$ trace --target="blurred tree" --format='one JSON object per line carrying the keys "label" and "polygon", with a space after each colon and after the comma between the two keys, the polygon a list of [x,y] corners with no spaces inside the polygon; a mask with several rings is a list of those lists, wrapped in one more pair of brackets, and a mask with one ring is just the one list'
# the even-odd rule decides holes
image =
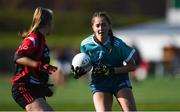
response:
{"label": "blurred tree", "polygon": [[[152,0],[148,1],[142,0],[110,0],[112,1],[104,0],[0,0],[0,31],[16,31],[20,29],[24,29],[25,28],[23,27],[28,25],[26,24],[31,22],[31,11],[35,9],[35,7],[40,6],[53,9],[55,13],[55,24],[55,32],[72,34],[72,32],[80,32],[89,31],[89,29],[87,29],[87,25],[90,26],[90,22],[92,14],[97,11],[106,11],[110,14],[113,19],[113,25],[116,26],[124,26],[137,23],[146,21],[152,19],[152,17],[156,17],[160,18],[164,16],[165,15],[165,11],[166,1],[164,0]],[[67,28],[71,28],[71,30],[66,30]],[[8,22],[3,22],[6,21]]]}
{"label": "blurred tree", "polygon": [[24,0],[0,0],[0,5],[1,9],[7,9],[5,10],[13,11],[13,10],[18,8],[19,4]]}
{"label": "blurred tree", "polygon": [[166,1],[167,0],[110,0],[112,1],[104,0],[60,0],[0,0],[0,5],[1,9],[13,10],[17,8],[20,8],[33,9],[38,6],[42,6],[45,7],[59,10],[64,11],[70,11],[87,12],[103,11],[102,10],[112,13],[125,14],[127,15],[138,14],[144,15],[161,17],[165,15]]}
{"label": "blurred tree", "polygon": [[[54,0],[22,0],[21,5],[20,3],[20,8],[23,8],[34,9],[39,6],[45,7],[48,8],[53,8],[54,6]],[[27,5],[24,5],[25,4]]]}
{"label": "blurred tree", "polygon": [[166,1],[168,0],[135,0],[138,2],[139,6],[141,9],[143,15],[153,16],[158,17],[165,17],[166,7]]}

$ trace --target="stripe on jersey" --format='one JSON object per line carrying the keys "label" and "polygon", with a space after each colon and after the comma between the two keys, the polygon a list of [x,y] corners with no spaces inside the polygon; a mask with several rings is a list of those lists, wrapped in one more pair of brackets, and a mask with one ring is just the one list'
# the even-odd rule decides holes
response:
{"label": "stripe on jersey", "polygon": [[135,52],[135,49],[133,49],[128,57],[125,61],[126,62],[128,62],[132,57]]}
{"label": "stripe on jersey", "polygon": [[34,47],[35,45],[35,39],[32,37],[27,37],[27,39],[31,40],[33,44]]}
{"label": "stripe on jersey", "polygon": [[22,83],[20,83],[19,87],[20,85],[19,90],[29,104],[30,103],[33,101],[33,97],[30,95],[26,89],[24,84]]}

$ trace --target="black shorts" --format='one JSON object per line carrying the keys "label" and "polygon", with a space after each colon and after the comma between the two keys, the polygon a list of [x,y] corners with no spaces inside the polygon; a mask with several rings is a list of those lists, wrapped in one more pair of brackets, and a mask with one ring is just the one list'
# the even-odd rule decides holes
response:
{"label": "black shorts", "polygon": [[28,104],[32,103],[35,99],[40,98],[44,98],[44,100],[46,96],[52,96],[53,92],[51,91],[47,85],[46,86],[44,85],[39,85],[35,84],[25,83],[21,82],[23,83],[15,83],[12,87],[12,95],[14,99],[16,102],[17,103],[24,109],[26,108],[24,107]]}

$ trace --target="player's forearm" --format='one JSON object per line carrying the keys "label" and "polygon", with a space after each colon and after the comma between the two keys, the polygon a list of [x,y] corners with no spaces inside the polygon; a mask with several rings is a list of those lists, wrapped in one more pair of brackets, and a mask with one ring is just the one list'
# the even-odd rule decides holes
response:
{"label": "player's forearm", "polygon": [[115,73],[125,73],[133,71],[136,69],[136,64],[134,60],[135,59],[132,59],[127,63],[128,64],[122,67],[115,67],[114,70]]}
{"label": "player's forearm", "polygon": [[127,73],[135,70],[136,68],[136,66],[132,65],[129,66],[117,67],[114,68],[114,73],[118,73],[116,74],[121,73]]}
{"label": "player's forearm", "polygon": [[18,59],[17,58],[16,63],[18,63],[24,65],[25,65],[36,68],[39,64],[39,62],[31,59],[27,57],[23,57]]}

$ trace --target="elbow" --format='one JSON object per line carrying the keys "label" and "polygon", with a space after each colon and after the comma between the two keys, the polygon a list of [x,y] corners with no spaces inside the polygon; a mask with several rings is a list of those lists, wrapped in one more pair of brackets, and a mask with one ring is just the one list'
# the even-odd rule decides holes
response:
{"label": "elbow", "polygon": [[132,69],[132,71],[135,71],[137,67],[135,65]]}
{"label": "elbow", "polygon": [[137,67],[138,66],[133,65],[132,67],[131,65],[131,70],[129,71],[135,71]]}
{"label": "elbow", "polygon": [[131,65],[132,71],[135,71],[137,68],[136,62],[133,60],[133,63]]}

